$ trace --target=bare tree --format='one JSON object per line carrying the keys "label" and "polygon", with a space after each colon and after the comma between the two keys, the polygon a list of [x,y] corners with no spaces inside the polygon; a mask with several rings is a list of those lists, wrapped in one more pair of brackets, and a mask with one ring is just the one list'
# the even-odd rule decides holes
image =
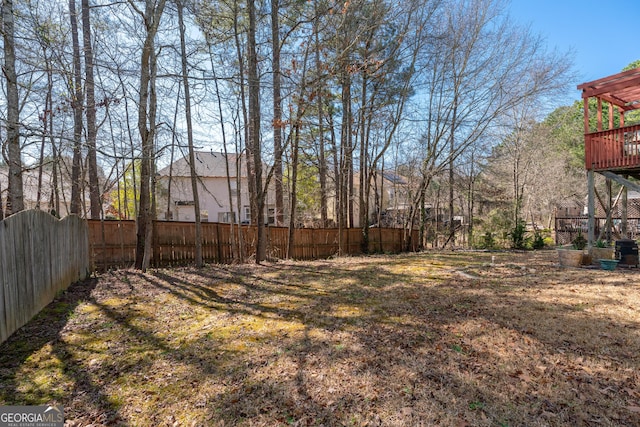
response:
{"label": "bare tree", "polygon": [[273,101],[273,117],[274,161],[273,169],[274,167],[275,205],[275,222],[276,226],[282,225],[284,221],[283,173],[282,158],[283,150],[282,131],[284,124],[282,120],[282,101],[281,78],[280,55],[281,48],[280,35],[279,13],[280,5],[279,0],[271,0],[271,26],[272,48],[272,65]]}
{"label": "bare tree", "polygon": [[165,6],[167,0],[146,0],[144,11],[139,10],[133,0],[129,0],[129,4],[143,19],[145,31],[145,39],[142,46],[139,93],[138,114],[138,128],[141,139],[142,154],[141,161],[141,175],[139,208],[137,218],[136,268],[144,271],[148,267],[144,261],[149,258],[149,244],[151,239],[152,225],[151,194],[151,180],[153,151],[156,122],[149,120],[148,115],[153,116],[154,105],[150,100],[150,86],[155,66],[154,41]]}
{"label": "bare tree", "polygon": [[71,104],[73,111],[73,153],[71,179],[71,201],[70,212],[73,214],[81,214],[81,143],[83,125],[82,120],[83,99],[81,69],[80,51],[77,20],[77,14],[75,4],[75,0],[69,0],[69,7],[72,39],[73,59],[73,77],[71,87]]}
{"label": "bare tree", "polygon": [[519,222],[525,221],[534,225],[547,224],[554,211],[556,205],[563,200],[582,199],[587,195],[583,172],[570,167],[570,153],[562,148],[561,142],[553,135],[555,124],[536,121],[525,108],[518,108],[512,116],[512,123],[502,135],[498,135],[499,143],[480,172],[480,179],[485,187],[489,186],[493,188],[492,199],[509,201],[505,211],[509,212],[509,226],[513,227]]}
{"label": "bare tree", "polygon": [[[434,6],[422,7],[420,3],[408,2],[388,10],[378,10],[378,17],[371,23],[362,54],[363,65],[360,70],[361,88],[361,104],[359,112],[360,154],[360,225],[363,231],[363,252],[368,250],[371,193],[381,162],[396,137],[397,131],[405,117],[405,107],[413,93],[413,86],[415,82],[416,62],[426,35],[424,30],[428,25]],[[390,26],[396,31],[388,31]]]}
{"label": "bare tree", "polygon": [[[241,227],[238,227],[238,239],[236,239],[236,234],[234,228],[235,222],[239,220],[240,210],[240,167],[241,165],[239,161],[242,157],[239,157],[238,162],[235,164],[236,176],[231,176],[230,169],[230,160],[227,145],[227,136],[224,123],[224,119],[220,89],[217,78],[212,56],[210,56],[211,60],[212,73],[213,73],[218,111],[219,116],[225,162],[229,207],[231,214],[231,242],[232,252],[238,260],[243,260],[243,251],[240,243],[242,235]],[[232,185],[232,179],[235,179],[238,196],[238,219],[234,218],[234,207]],[[209,47],[210,55],[212,49]]]}
{"label": "bare tree", "polygon": [[297,109],[295,117],[293,121],[293,131],[291,136],[293,140],[291,149],[292,155],[290,168],[291,174],[290,178],[291,184],[290,209],[288,233],[287,254],[288,258],[294,258],[294,242],[295,222],[297,203],[297,183],[298,165],[302,119],[305,114],[308,103],[306,96],[307,84],[306,79],[308,57],[310,44],[308,43],[306,48],[302,66],[302,72],[299,93],[297,97]]}
{"label": "bare tree", "polygon": [[196,239],[195,262],[197,268],[202,267],[203,263],[202,254],[202,230],[200,204],[198,190],[198,179],[195,164],[192,118],[191,115],[191,101],[188,71],[187,57],[185,37],[185,28],[183,16],[183,12],[184,6],[182,0],[176,0],[180,33],[182,77],[185,97],[185,116],[187,128],[189,163],[193,199],[194,203],[195,225],[195,241]]}
{"label": "bare tree", "polygon": [[[462,2],[459,8],[448,8],[433,27],[437,32],[431,36],[425,62],[420,64],[423,69],[423,89],[426,101],[423,133],[420,137],[422,156],[421,178],[413,199],[412,211],[406,224],[407,228],[411,228],[419,211],[420,201],[433,178],[446,169],[454,171],[456,159],[470,147],[483,141],[488,132],[504,123],[500,120],[516,106],[535,100],[542,100],[567,84],[569,75],[569,64],[558,55],[550,55],[546,53],[540,39],[513,25],[500,14],[500,1],[474,1]],[[449,220],[453,215],[455,207],[449,194]],[[450,227],[449,240],[453,238]]]}
{"label": "bare tree", "polygon": [[96,112],[93,50],[91,32],[91,24],[89,0],[83,0],[81,5],[82,11],[83,43],[85,66],[86,119],[87,127],[87,137],[86,135],[88,173],[89,177],[90,209],[90,214],[92,219],[98,219],[101,217],[102,207],[98,177],[98,172],[96,148],[96,137],[97,133],[96,124]]}
{"label": "bare tree", "polygon": [[324,107],[325,97],[323,96],[325,80],[324,75],[324,66],[321,60],[321,51],[322,47],[320,39],[320,27],[321,17],[318,4],[318,0],[314,0],[314,21],[313,30],[315,46],[315,63],[318,74],[315,91],[317,111],[318,141],[317,145],[318,153],[318,170],[320,189],[320,208],[321,222],[323,227],[328,226],[328,218],[327,175],[328,170],[325,149]]}
{"label": "bare tree", "polygon": [[263,166],[261,152],[260,121],[260,81],[258,73],[258,62],[256,34],[256,9],[255,0],[247,0],[247,9],[249,25],[247,40],[248,74],[248,97],[249,101],[248,116],[247,164],[253,163],[253,194],[256,206],[256,215],[251,217],[257,228],[256,255],[256,263],[261,263],[266,257],[266,237],[264,220],[265,196],[263,189],[262,173]]}
{"label": "bare tree", "polygon": [[16,69],[16,61],[13,0],[3,0],[2,7],[3,38],[4,46],[4,62],[3,73],[5,77],[7,86],[7,119],[6,123],[7,143],[9,174],[8,181],[7,216],[23,210],[24,206],[20,136],[18,85]]}
{"label": "bare tree", "polygon": [[0,221],[4,219],[5,218],[4,209],[4,205],[2,197],[2,187],[0,182]]}

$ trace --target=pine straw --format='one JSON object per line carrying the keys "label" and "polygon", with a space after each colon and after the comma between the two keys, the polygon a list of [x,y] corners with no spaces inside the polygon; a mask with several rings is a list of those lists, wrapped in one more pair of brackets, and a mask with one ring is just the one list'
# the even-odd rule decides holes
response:
{"label": "pine straw", "polygon": [[313,262],[283,262],[257,266],[209,266],[201,270],[189,268],[153,270],[145,274],[128,270],[111,272],[71,288],[0,347],[0,405],[63,404],[68,425],[225,425],[268,426],[280,425],[489,426],[640,426],[640,271],[629,270],[558,269],[554,251],[530,253],[489,253],[437,252],[411,255],[346,258]]}

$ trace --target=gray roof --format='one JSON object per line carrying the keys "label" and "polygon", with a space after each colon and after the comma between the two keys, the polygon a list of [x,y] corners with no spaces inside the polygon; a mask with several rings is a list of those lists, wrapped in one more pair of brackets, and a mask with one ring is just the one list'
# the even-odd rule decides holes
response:
{"label": "gray roof", "polygon": [[[195,154],[195,164],[196,174],[201,177],[227,177],[227,172],[225,154],[217,152],[209,152],[197,151]],[[173,162],[172,166],[167,166],[158,171],[158,175],[163,176],[169,176],[170,170],[173,177],[190,177],[190,171],[188,157],[184,157]],[[246,176],[244,165],[244,157],[234,153],[227,154],[229,166],[229,176],[236,177],[236,164],[240,156],[243,163],[241,168],[242,176]]]}
{"label": "gray roof", "polygon": [[401,185],[405,185],[407,184],[407,180],[406,178],[391,171],[384,171],[383,174],[384,178],[392,183]]}

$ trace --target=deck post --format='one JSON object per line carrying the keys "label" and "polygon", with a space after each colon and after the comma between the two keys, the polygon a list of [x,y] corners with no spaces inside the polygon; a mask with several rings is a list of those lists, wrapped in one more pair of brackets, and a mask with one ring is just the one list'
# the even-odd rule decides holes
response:
{"label": "deck post", "polygon": [[608,104],[608,109],[609,115],[608,120],[609,118],[608,129],[610,130],[614,128],[614,104],[610,102]]}
{"label": "deck post", "polygon": [[[621,231],[620,229],[622,239],[626,239],[629,237],[628,234],[628,190],[626,186],[623,186],[622,193],[621,217]],[[627,176],[624,177],[627,178]]]}
{"label": "deck post", "polygon": [[595,237],[595,184],[594,173],[593,169],[587,170],[588,190],[588,234],[587,238],[588,242],[588,248],[592,247],[594,243]]}
{"label": "deck post", "polygon": [[613,209],[612,190],[613,192],[612,185],[612,181],[610,178],[606,178],[607,196],[607,205],[606,210],[607,208],[606,217],[607,218],[606,225],[606,238],[607,242],[612,242]]}

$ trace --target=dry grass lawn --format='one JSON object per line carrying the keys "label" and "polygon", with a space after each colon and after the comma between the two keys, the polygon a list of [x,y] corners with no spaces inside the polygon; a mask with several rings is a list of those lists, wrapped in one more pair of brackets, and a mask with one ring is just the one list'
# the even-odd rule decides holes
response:
{"label": "dry grass lawn", "polygon": [[0,405],[63,404],[68,425],[195,426],[287,426],[640,426],[640,271],[630,270],[559,269],[554,251],[520,253],[437,252],[405,255],[344,258],[311,262],[282,262],[258,266],[209,266],[201,270],[188,268],[151,270],[145,274],[127,270],[108,273],[72,287],[0,347]]}

